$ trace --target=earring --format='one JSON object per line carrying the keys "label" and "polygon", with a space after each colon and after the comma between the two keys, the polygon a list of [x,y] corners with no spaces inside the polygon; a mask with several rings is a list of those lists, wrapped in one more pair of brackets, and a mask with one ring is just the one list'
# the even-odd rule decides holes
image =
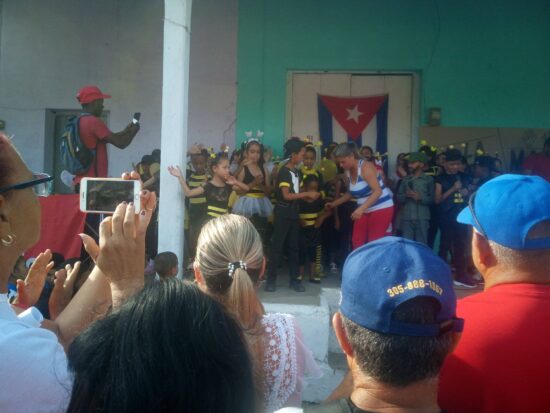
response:
{"label": "earring", "polygon": [[9,234],[4,238],[2,238],[0,239],[3,245],[7,247],[8,247],[12,246],[15,240],[15,235],[11,234]]}

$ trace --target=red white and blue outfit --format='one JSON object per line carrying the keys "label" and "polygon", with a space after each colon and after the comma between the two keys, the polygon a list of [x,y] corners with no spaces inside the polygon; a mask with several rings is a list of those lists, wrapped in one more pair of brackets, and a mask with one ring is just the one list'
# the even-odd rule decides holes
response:
{"label": "red white and blue outfit", "polygon": [[[377,171],[377,179],[382,192],[380,196],[364,213],[362,217],[354,222],[352,237],[352,247],[355,249],[368,242],[381,238],[387,234],[392,221],[394,205],[391,191],[384,184],[381,174]],[[350,182],[349,191],[356,203],[358,207],[364,204],[372,194],[372,189],[369,185],[363,178],[361,173],[363,164],[365,161],[361,159],[358,163],[357,178],[356,182],[352,182],[349,172],[347,174]]]}

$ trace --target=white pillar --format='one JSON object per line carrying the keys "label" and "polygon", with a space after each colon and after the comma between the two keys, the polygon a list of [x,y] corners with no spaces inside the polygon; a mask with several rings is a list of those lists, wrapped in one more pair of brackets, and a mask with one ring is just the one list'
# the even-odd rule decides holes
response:
{"label": "white pillar", "polygon": [[162,122],[161,129],[161,163],[162,167],[160,192],[161,196],[159,216],[159,252],[171,251],[177,254],[180,264],[180,270],[183,263],[184,231],[184,199],[177,179],[171,176],[167,170],[167,165],[180,165],[185,172],[186,162],[188,119],[188,96],[189,74],[190,36],[191,10],[192,0],[165,0],[163,56]]}

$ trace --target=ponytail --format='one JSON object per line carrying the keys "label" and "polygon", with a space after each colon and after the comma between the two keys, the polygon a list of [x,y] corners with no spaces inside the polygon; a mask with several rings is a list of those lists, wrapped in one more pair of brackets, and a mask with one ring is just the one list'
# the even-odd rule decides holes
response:
{"label": "ponytail", "polygon": [[201,272],[207,288],[207,292],[224,305],[227,311],[232,314],[241,326],[253,360],[255,381],[258,400],[264,401],[263,385],[264,381],[263,366],[263,348],[262,343],[264,331],[262,321],[264,309],[256,294],[256,287],[259,282],[264,260],[261,238],[250,221],[244,217],[231,214],[227,214],[206,223],[200,233],[197,244],[196,263]]}

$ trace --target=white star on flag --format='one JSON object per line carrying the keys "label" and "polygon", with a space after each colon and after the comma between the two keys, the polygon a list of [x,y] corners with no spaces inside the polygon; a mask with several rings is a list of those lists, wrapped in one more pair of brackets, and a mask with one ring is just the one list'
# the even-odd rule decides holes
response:
{"label": "white star on flag", "polygon": [[352,119],[357,123],[359,123],[359,117],[364,114],[358,110],[358,105],[355,105],[355,107],[351,109],[346,109],[347,113],[348,111],[348,116],[346,120],[348,120]]}

